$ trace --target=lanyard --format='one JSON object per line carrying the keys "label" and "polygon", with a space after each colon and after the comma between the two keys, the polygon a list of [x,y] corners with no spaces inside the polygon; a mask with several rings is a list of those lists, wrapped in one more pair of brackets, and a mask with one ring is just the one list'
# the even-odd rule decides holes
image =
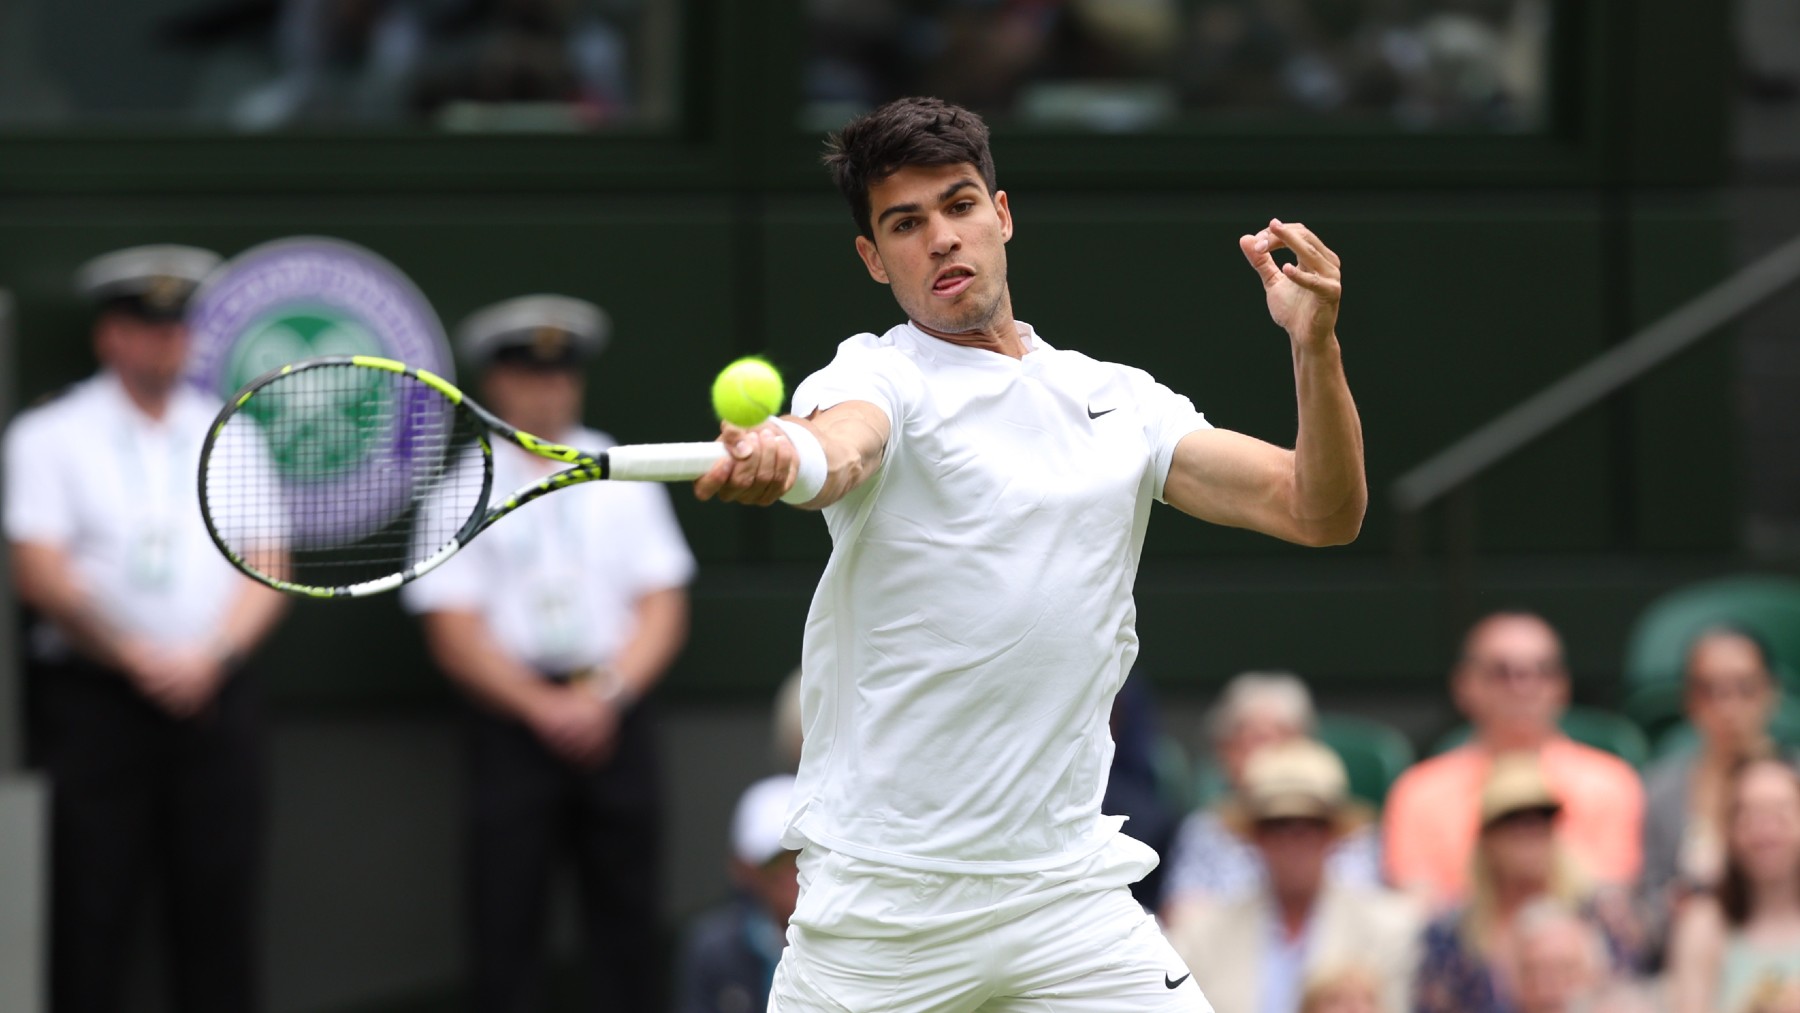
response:
{"label": "lanyard", "polygon": [[127,555],[126,577],[131,585],[142,590],[165,590],[172,581],[177,544],[183,527],[178,522],[178,502],[181,496],[181,442],[168,418],[156,423],[126,415],[120,428],[118,446],[119,473],[122,483],[121,498],[116,508],[129,510],[133,520]]}

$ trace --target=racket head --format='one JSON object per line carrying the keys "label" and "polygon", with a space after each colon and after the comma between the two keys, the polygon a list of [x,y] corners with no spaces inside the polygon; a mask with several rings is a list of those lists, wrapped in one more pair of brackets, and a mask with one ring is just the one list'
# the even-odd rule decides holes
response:
{"label": "racket head", "polygon": [[210,536],[229,562],[253,579],[284,592],[314,597],[358,597],[392,590],[437,566],[481,528],[492,488],[492,453],[482,412],[444,379],[392,360],[367,356],[328,356],[283,366],[252,381],[221,410],[202,447],[198,477],[202,516]]}

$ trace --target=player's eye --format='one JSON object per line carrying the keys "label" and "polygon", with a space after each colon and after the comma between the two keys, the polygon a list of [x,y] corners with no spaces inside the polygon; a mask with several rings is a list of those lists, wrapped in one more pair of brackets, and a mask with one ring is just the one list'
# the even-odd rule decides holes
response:
{"label": "player's eye", "polygon": [[956,214],[963,214],[973,209],[974,203],[971,199],[958,202],[951,207],[951,213]]}
{"label": "player's eye", "polygon": [[912,218],[906,218],[897,222],[894,227],[894,232],[903,232],[910,231],[917,226],[917,220]]}

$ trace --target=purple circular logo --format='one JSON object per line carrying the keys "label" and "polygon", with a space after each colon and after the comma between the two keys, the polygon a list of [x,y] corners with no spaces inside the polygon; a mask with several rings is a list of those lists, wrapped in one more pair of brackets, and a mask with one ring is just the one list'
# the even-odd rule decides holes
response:
{"label": "purple circular logo", "polygon": [[[440,321],[418,288],[390,262],[359,246],[336,239],[305,237],[267,242],[236,256],[210,278],[190,303],[187,320],[193,340],[186,377],[198,387],[224,400],[263,373],[304,359],[328,355],[369,355],[392,359],[454,380],[453,359]],[[384,528],[409,509],[415,469],[443,467],[451,408],[420,384],[398,384],[395,374],[331,369],[294,375],[277,398],[253,399],[245,407],[280,478],[293,548],[317,548],[354,542]]]}

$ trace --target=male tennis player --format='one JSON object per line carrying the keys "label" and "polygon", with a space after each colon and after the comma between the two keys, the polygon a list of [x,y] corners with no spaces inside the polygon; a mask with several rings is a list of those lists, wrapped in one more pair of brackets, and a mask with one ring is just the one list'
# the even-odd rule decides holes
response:
{"label": "male tennis player", "polygon": [[[826,159],[861,231],[854,244],[872,278],[890,286],[908,322],[842,342],[834,361],[799,385],[791,415],[751,431],[723,428],[731,455],[696,483],[696,495],[765,506],[779,499],[823,510],[835,545],[811,607],[804,638],[804,747],[785,842],[799,849],[802,892],[769,1007],[781,1013],[896,1011],[1056,1013],[1210,1009],[1186,969],[1127,891],[1158,859],[1100,811],[1109,761],[1108,707],[1137,654],[1132,586],[1153,498],[1200,518],[1314,546],[1347,542],[1358,534],[1366,502],[1360,429],[1334,335],[1341,286],[1338,258],[1303,226],[1276,221],[1238,242],[1293,350],[1300,427],[1294,451],[1210,426],[1190,402],[1141,371],[1057,348],[1012,314],[1005,249],[1015,226],[978,116],[935,99],[903,99],[856,120],[830,141]],[[1286,247],[1299,263],[1278,265],[1271,254]]]}

